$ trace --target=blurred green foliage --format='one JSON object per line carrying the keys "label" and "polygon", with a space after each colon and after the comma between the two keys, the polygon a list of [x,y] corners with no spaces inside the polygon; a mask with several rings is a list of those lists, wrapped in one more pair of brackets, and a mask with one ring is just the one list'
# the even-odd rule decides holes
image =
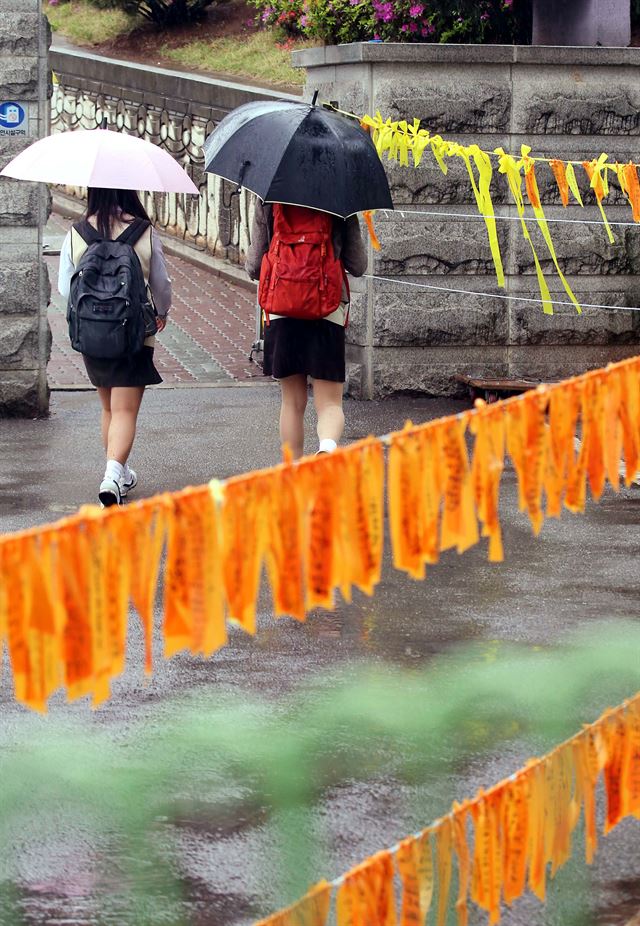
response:
{"label": "blurred green foliage", "polygon": [[[51,722],[49,735],[5,747],[0,763],[0,856],[10,858],[36,809],[38,838],[44,841],[66,815],[82,820],[85,826],[119,842],[117,853],[123,860],[120,890],[126,894],[126,914],[118,921],[142,924],[158,922],[145,888],[149,867],[161,873],[166,896],[180,897],[179,877],[167,858],[159,834],[167,822],[204,815],[219,819],[237,814],[248,799],[254,807],[267,808],[281,829],[282,860],[273,861],[273,871],[284,871],[283,896],[294,898],[319,876],[317,835],[311,822],[312,809],[326,789],[348,780],[366,780],[391,771],[397,780],[416,785],[440,781],[446,794],[449,777],[469,758],[499,752],[501,745],[525,738],[540,753],[578,731],[583,722],[595,719],[605,706],[616,704],[640,690],[640,625],[611,623],[580,633],[560,647],[523,649],[504,644],[465,647],[435,659],[428,667],[413,671],[387,668],[346,671],[338,684],[313,677],[306,687],[272,704],[238,695],[238,689],[204,702],[200,692],[197,705],[188,698],[158,705],[158,714],[117,734],[101,729],[90,734],[76,723]],[[0,917],[3,925],[21,922],[8,879],[0,896]],[[428,810],[443,813],[455,795],[449,793],[448,804]]]}

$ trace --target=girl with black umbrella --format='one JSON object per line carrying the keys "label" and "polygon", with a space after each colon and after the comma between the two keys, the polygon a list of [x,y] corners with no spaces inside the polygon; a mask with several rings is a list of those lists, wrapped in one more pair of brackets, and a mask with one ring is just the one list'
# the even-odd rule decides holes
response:
{"label": "girl with black umbrella", "polygon": [[297,459],[303,452],[303,420],[307,399],[307,378],[312,378],[321,452],[334,450],[343,430],[342,388],[345,378],[345,326],[347,319],[348,287],[345,270],[358,277],[365,272],[367,260],[356,213],[393,207],[387,178],[374,144],[355,118],[346,118],[326,106],[317,106],[317,91],[310,103],[292,100],[260,101],[246,104],[228,114],[204,142],[205,169],[250,191],[258,197],[245,267],[251,279],[260,279],[259,302],[267,317],[264,342],[265,372],[280,380],[282,389],[281,436]]}
{"label": "girl with black umbrella", "polygon": [[[351,216],[345,220],[324,214],[335,260],[339,265],[339,303],[333,311],[319,318],[308,318],[305,304],[292,306],[285,316],[279,316],[276,309],[268,318],[264,334],[264,373],[279,380],[281,386],[280,437],[283,445],[288,445],[295,460],[303,455],[304,435],[304,415],[306,410],[308,378],[312,380],[314,404],[317,414],[318,452],[329,452],[335,449],[344,429],[342,402],[345,377],[345,327],[348,316],[348,285],[344,271],[359,277],[366,271],[367,257],[357,217]],[[289,222],[281,236],[284,240],[311,238],[317,225],[319,213],[315,210],[287,206],[264,204],[258,200],[255,208],[250,245],[245,264],[246,271],[252,280],[261,279],[260,294],[265,292],[265,275],[270,271],[264,255],[278,249],[278,238],[274,239],[274,212],[278,222]],[[308,277],[314,279],[314,260],[320,260],[321,246],[310,246],[306,256]],[[284,287],[287,283],[275,275],[271,305],[278,306],[278,287]],[[281,250],[305,247],[296,241],[295,245],[283,244]],[[260,302],[264,309],[266,300],[263,295]],[[294,222],[298,232],[293,235]]]}

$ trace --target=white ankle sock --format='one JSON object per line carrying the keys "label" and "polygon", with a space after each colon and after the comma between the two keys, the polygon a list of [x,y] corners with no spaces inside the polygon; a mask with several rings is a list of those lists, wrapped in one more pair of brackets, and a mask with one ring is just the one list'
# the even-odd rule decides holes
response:
{"label": "white ankle sock", "polygon": [[320,440],[319,447],[319,452],[333,452],[337,447],[337,443],[332,439],[327,438]]}
{"label": "white ankle sock", "polygon": [[124,463],[123,473],[123,477],[125,482],[129,481],[131,477],[131,472],[128,463]]}
{"label": "white ankle sock", "polygon": [[118,481],[124,476],[124,467],[118,460],[107,460],[105,471],[105,478],[111,479]]}

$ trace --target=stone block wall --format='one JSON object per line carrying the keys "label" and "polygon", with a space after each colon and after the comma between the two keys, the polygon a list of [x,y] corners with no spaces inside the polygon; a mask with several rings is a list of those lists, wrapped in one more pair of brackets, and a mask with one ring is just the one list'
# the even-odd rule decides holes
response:
{"label": "stone block wall", "polygon": [[[0,416],[36,416],[48,413],[48,396],[46,366],[50,351],[51,337],[46,315],[49,292],[48,274],[42,258],[42,232],[49,213],[49,195],[45,185],[25,183],[2,178],[0,182]],[[50,86],[48,67],[49,26],[40,9],[39,0],[0,0],[0,103],[10,101],[19,103],[26,116],[18,129],[26,134],[0,134],[0,168],[30,143],[48,131]]]}
{"label": "stone block wall", "polygon": [[[640,312],[585,308],[580,317],[571,306],[558,306],[553,316],[544,315],[540,305],[485,297],[484,292],[540,298],[531,250],[524,238],[504,178],[495,171],[492,184],[500,241],[506,276],[506,290],[497,287],[484,223],[476,218],[477,210],[466,170],[460,159],[449,159],[445,177],[428,151],[418,169],[389,164],[387,171],[397,212],[375,215],[382,251],[370,251],[369,272],[387,281],[363,280],[356,287],[348,332],[349,390],[364,398],[405,390],[443,394],[456,392],[455,374],[555,379],[639,352]],[[342,108],[358,114],[380,111],[386,119],[419,118],[423,127],[446,138],[519,154],[521,143],[531,145],[534,155],[584,160],[606,151],[612,161],[639,161],[640,89],[637,80],[640,49],[552,48],[489,46],[388,45],[368,43],[295,52],[294,63],[307,68],[307,99],[318,88],[321,100],[337,100]],[[609,244],[603,226],[582,223],[550,225],[560,264],[580,302],[627,308],[640,306],[640,227],[614,227],[615,244]],[[548,218],[600,221],[600,214],[583,171],[577,167],[585,205],[562,208],[550,169],[541,165],[536,173]],[[568,300],[535,224],[529,226],[554,300]],[[631,223],[631,209],[618,191],[612,191],[606,208],[609,220]],[[474,292],[474,296],[412,287],[407,282]],[[448,215],[420,215],[426,211]]]}

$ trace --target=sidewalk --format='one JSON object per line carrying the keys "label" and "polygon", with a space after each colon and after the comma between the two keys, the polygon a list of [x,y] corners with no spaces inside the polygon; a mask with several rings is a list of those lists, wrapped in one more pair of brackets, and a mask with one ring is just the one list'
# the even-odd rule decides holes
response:
{"label": "sidewalk", "polygon": [[[129,622],[131,647],[124,675],[114,687],[114,698],[94,714],[86,703],[67,704],[58,697],[48,718],[29,714],[15,704],[8,670],[0,678],[0,748],[35,739],[61,721],[108,732],[115,738],[123,725],[155,722],[175,696],[189,696],[198,704],[217,692],[262,699],[266,710],[278,711],[281,694],[303,688],[315,674],[331,679],[338,671],[389,664],[411,671],[466,640],[483,645],[487,660],[498,658],[503,641],[544,650],[576,627],[611,617],[637,619],[640,590],[637,556],[640,539],[640,495],[637,490],[607,491],[599,505],[589,502],[585,515],[548,521],[537,539],[520,511],[513,469],[507,469],[501,493],[506,562],[487,563],[485,542],[461,556],[449,550],[421,583],[413,581],[392,568],[388,545],[382,579],[373,599],[360,594],[330,613],[320,609],[304,623],[272,617],[270,597],[266,590],[259,607],[259,634],[255,639],[233,630],[229,645],[207,661],[184,654],[165,662],[158,651],[153,678],[145,680],[138,620]],[[140,478],[136,498],[277,463],[280,455],[277,435],[278,389],[250,385],[148,390],[132,459]],[[104,462],[99,436],[99,403],[92,392],[54,391],[48,420],[0,420],[0,532],[60,518],[94,499]],[[335,877],[366,856],[427,824],[456,798],[466,797],[514,772],[538,749],[525,739],[478,756],[445,780],[413,785],[393,779],[394,757],[389,755],[389,776],[371,783],[346,782],[326,795],[317,809],[319,821],[327,821],[329,854],[315,877]],[[273,868],[278,855],[278,833],[260,807],[231,832],[207,827],[207,819],[184,823],[175,838],[175,860],[187,884],[183,908],[169,911],[163,922],[215,923],[219,926],[245,926],[278,908],[286,899],[274,892]],[[20,895],[33,921],[87,926],[86,910],[100,908],[102,883],[93,874],[91,853],[73,870],[87,871],[82,891],[50,872],[55,849],[63,858],[67,848],[52,838],[46,852],[29,855],[23,865]],[[629,820],[601,841],[590,878],[597,926],[623,926],[638,909],[640,874],[640,825]],[[465,409],[466,402],[402,397],[382,401],[346,403],[347,441],[401,427],[406,417],[418,422]],[[529,897],[504,914],[503,926],[566,926],[566,918],[548,913]],[[598,697],[585,704],[585,719],[595,718],[610,703]],[[24,835],[41,846],[42,836],[28,821]],[[313,420],[309,417],[307,450],[314,451]],[[174,838],[175,828],[166,826],[167,840]]]}
{"label": "sidewalk", "polygon": [[[155,362],[166,386],[218,385],[262,379],[262,368],[248,360],[255,335],[255,300],[252,292],[225,280],[215,274],[173,255],[167,255],[167,261],[173,284],[173,305],[168,326],[156,341]],[[70,348],[66,320],[66,303],[57,290],[58,256],[46,256],[52,289],[49,317],[53,337],[52,352],[48,368],[49,382],[52,389],[80,387],[90,387],[81,357]],[[44,237],[52,246],[52,250],[58,249],[73,219],[52,212]]]}

